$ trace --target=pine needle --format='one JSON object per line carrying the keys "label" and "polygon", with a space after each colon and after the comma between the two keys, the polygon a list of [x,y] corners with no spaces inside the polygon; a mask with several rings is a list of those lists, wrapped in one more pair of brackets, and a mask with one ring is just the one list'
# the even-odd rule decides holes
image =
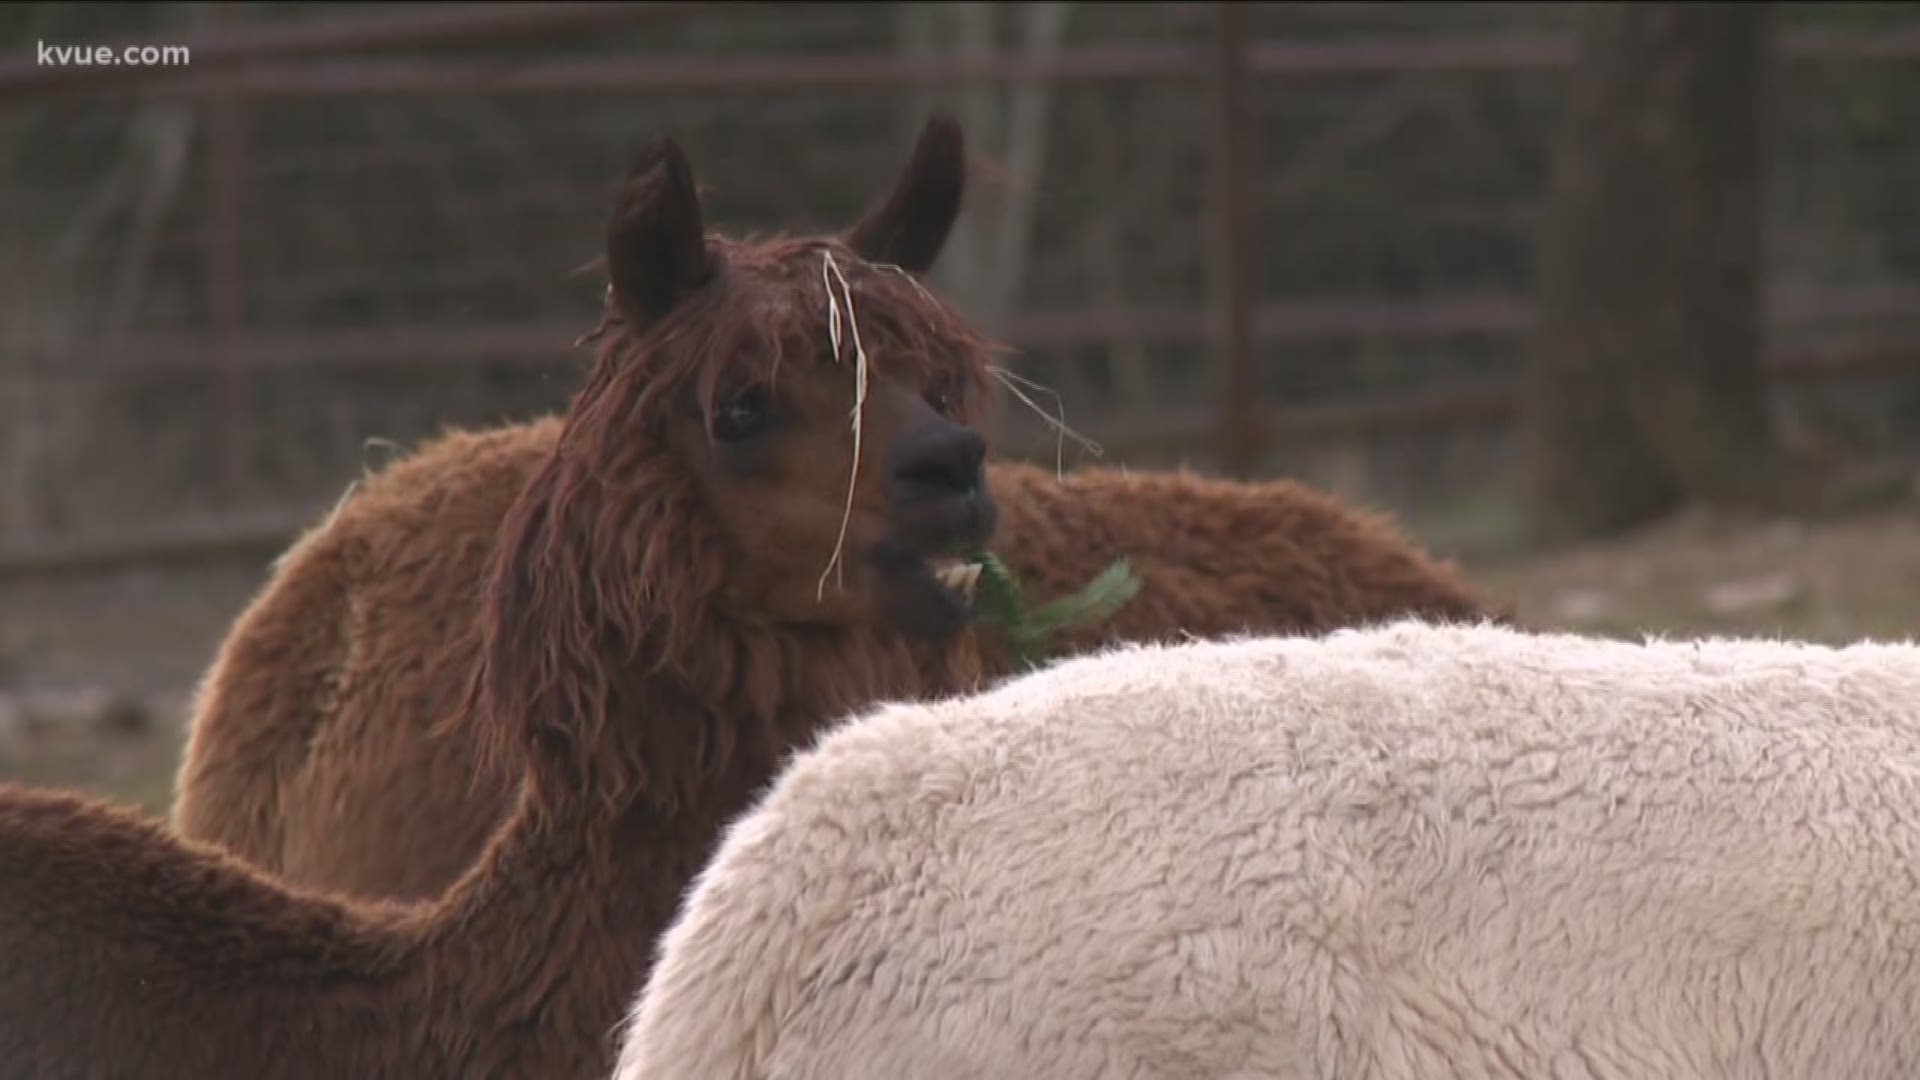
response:
{"label": "pine needle", "polygon": [[978,552],[972,559],[982,567],[976,593],[983,612],[990,621],[1000,624],[1008,637],[1015,664],[1020,668],[1035,669],[1051,654],[1046,642],[1057,632],[1070,626],[1092,623],[1110,616],[1138,594],[1142,584],[1125,559],[1114,561],[1081,590],[1029,609],[1017,578],[993,552]]}

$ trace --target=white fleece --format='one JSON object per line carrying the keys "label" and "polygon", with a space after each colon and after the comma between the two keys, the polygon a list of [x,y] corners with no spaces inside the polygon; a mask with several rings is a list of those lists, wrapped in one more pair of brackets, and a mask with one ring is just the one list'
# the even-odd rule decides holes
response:
{"label": "white fleece", "polygon": [[1920,648],[1910,643],[1832,647],[1759,640],[1621,642],[1493,628],[1400,624],[1325,636],[1127,647],[1070,661],[964,700],[878,707],[822,737],[729,832],[662,943],[662,956],[626,1027],[617,1080],[1248,1080],[1256,1078],[1903,1078],[1920,1072]]}

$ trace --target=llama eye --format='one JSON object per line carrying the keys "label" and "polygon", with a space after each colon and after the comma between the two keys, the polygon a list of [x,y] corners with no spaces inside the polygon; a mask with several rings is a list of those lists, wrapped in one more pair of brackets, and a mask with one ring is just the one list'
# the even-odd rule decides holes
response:
{"label": "llama eye", "polygon": [[712,429],[715,438],[728,442],[742,441],[760,433],[766,426],[770,415],[769,404],[763,391],[756,389],[745,392],[717,406],[712,414]]}
{"label": "llama eye", "polygon": [[946,388],[937,388],[929,393],[927,399],[930,406],[943,417],[951,417],[953,412],[955,403],[953,394]]}

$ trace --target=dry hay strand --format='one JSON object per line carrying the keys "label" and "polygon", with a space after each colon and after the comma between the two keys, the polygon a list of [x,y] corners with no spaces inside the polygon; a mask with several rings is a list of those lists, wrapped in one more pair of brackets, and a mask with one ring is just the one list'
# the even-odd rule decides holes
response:
{"label": "dry hay strand", "polygon": [[[1056,429],[1056,479],[1064,476],[1064,440],[1070,436],[1085,449],[1096,456],[1103,456],[1103,449],[1096,443],[1068,427],[1065,422],[1064,403],[1060,395],[1050,388],[1017,375],[999,365],[990,365],[988,370],[1005,388],[1043,420]],[[1019,389],[1018,383],[1052,397],[1059,411],[1058,419],[1044,412],[1040,406]]]}
{"label": "dry hay strand", "polygon": [[[831,557],[818,582],[816,599],[823,599],[827,576],[844,567],[841,558],[857,485],[862,451],[862,422],[867,391],[869,362],[858,330],[857,313],[850,284],[830,250],[823,251],[822,279],[827,301],[829,333],[835,363],[840,362],[842,355],[842,335],[840,306],[833,294],[833,282],[837,277],[846,309],[845,320],[854,348],[856,388],[855,401],[851,414],[853,445],[849,480],[839,532]],[[836,584],[844,585],[843,576],[836,576]]]}
{"label": "dry hay strand", "polygon": [[[1015,397],[1056,430],[1056,478],[1063,475],[1064,440],[1069,436],[1095,456],[1103,456],[1103,449],[1097,444],[1065,425],[1064,402],[1060,395],[1051,388],[1017,375],[999,365],[989,365],[988,370]],[[939,303],[928,289],[912,274],[895,264],[875,264],[877,269],[898,275],[931,304]],[[1048,414],[1019,388],[1016,383],[1052,397],[1059,411],[1058,419]]]}

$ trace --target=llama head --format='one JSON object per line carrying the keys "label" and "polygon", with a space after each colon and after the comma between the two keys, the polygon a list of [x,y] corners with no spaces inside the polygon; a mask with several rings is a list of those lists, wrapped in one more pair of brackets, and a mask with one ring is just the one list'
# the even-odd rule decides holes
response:
{"label": "llama head", "polygon": [[[865,624],[923,642],[948,640],[972,619],[970,584],[955,555],[991,539],[998,514],[985,480],[983,432],[992,345],[918,280],[936,259],[959,209],[963,187],[962,138],[957,124],[942,115],[929,122],[895,185],[855,223],[838,234],[746,240],[709,234],[689,162],[671,140],[651,145],[631,168],[606,227],[604,263],[609,285],[598,363],[576,403],[568,440],[593,457],[604,482],[680,492],[684,521],[698,520],[707,533],[694,545],[725,563],[726,577],[703,591],[706,603],[734,617],[785,623]],[[691,528],[654,518],[650,528]]]}
{"label": "llama head", "polygon": [[683,807],[708,780],[783,746],[791,730],[873,696],[959,682],[975,669],[971,601],[942,566],[947,552],[989,542],[998,513],[984,482],[982,434],[993,346],[915,278],[932,264],[959,208],[963,155],[958,127],[942,117],[927,126],[902,177],[858,222],[838,234],[760,239],[709,234],[689,163],[672,141],[657,142],[634,165],[613,202],[601,261],[609,284],[593,367],[573,399],[554,447],[502,520],[476,640],[480,655],[457,715],[471,716],[482,769],[504,768],[522,747],[531,749],[537,787],[618,801],[644,791],[649,807]]}

